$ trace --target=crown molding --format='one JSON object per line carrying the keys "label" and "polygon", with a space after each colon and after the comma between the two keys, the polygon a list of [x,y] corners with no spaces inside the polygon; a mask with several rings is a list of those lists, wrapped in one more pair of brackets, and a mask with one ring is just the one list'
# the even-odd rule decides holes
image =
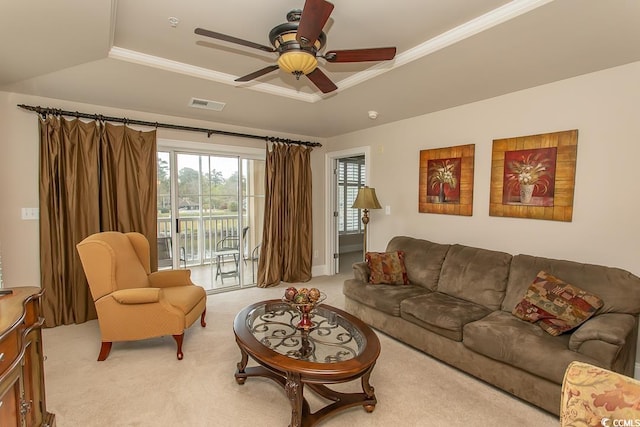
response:
{"label": "crown molding", "polygon": [[506,4],[399,54],[391,61],[382,62],[337,82],[338,90],[328,94],[316,94],[302,93],[296,90],[266,83],[254,82],[239,83],[235,81],[236,76],[134,51],[114,46],[109,51],[109,58],[138,64],[220,83],[293,99],[310,103],[314,103],[397,68],[429,55],[463,40],[556,0],[514,0]]}
{"label": "crown molding", "polygon": [[114,46],[110,50],[108,56],[111,59],[119,60],[160,69],[171,72],[177,73],[233,86],[240,86],[274,95],[281,96],[313,103],[321,99],[318,95],[301,93],[292,89],[282,87],[270,84],[254,82],[240,83],[234,80],[238,77],[232,75],[172,60]]}
{"label": "crown molding", "polygon": [[474,35],[498,25],[551,2],[556,0],[515,0],[437,36],[398,55],[391,61],[379,63],[363,71],[348,77],[337,83],[340,91],[354,86],[375,77],[429,55]]}

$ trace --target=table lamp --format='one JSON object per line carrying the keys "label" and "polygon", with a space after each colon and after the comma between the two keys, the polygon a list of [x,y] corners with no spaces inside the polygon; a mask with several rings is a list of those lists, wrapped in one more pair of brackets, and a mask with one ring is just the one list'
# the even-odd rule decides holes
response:
{"label": "table lamp", "polygon": [[360,188],[352,208],[363,209],[362,221],[364,225],[363,257],[366,255],[367,249],[367,226],[369,222],[369,214],[368,216],[369,209],[381,209],[381,206],[376,196],[375,189],[365,186]]}

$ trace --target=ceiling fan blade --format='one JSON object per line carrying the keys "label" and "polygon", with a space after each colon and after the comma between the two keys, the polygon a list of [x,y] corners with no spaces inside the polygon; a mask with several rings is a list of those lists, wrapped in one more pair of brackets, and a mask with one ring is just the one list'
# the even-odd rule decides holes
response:
{"label": "ceiling fan blade", "polygon": [[317,68],[306,76],[324,93],[328,93],[336,90],[337,86],[318,68]]}
{"label": "ceiling fan blade", "polygon": [[356,62],[379,61],[390,60],[394,58],[396,53],[396,47],[386,47],[384,48],[358,49],[350,50],[336,50],[327,52],[323,57],[329,62]]}
{"label": "ceiling fan blade", "polygon": [[313,45],[320,35],[324,26],[331,15],[334,5],[324,0],[306,0],[301,16],[297,32],[296,38],[303,47]]}
{"label": "ceiling fan blade", "polygon": [[276,50],[272,47],[267,46],[259,44],[227,35],[208,30],[201,28],[196,28],[194,32],[196,34],[240,45],[257,49],[267,52],[275,52]]}
{"label": "ceiling fan blade", "polygon": [[234,81],[241,82],[247,82],[269,73],[278,69],[280,67],[276,64],[274,64],[244,76],[238,78]]}

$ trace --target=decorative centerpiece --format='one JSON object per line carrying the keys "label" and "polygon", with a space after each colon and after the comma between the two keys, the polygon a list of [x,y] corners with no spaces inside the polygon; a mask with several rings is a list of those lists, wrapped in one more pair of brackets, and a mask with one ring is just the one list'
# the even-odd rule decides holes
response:
{"label": "decorative centerpiece", "polygon": [[326,299],[326,295],[315,288],[308,289],[306,288],[297,289],[294,287],[290,287],[285,290],[283,301],[288,303],[300,313],[301,319],[297,325],[298,329],[308,330],[312,327],[312,323],[310,319],[310,313],[316,306]]}

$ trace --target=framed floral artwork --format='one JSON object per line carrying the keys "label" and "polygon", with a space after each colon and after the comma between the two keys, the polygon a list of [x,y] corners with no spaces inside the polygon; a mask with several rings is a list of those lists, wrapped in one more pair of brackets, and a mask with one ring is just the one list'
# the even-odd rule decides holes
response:
{"label": "framed floral artwork", "polygon": [[471,216],[472,211],[475,144],[466,145],[435,149],[421,150],[420,155],[419,186],[419,212]]}
{"label": "framed floral artwork", "polygon": [[577,129],[537,135],[493,140],[490,199],[490,216],[498,216],[543,219],[569,222],[572,220],[578,133]]}

